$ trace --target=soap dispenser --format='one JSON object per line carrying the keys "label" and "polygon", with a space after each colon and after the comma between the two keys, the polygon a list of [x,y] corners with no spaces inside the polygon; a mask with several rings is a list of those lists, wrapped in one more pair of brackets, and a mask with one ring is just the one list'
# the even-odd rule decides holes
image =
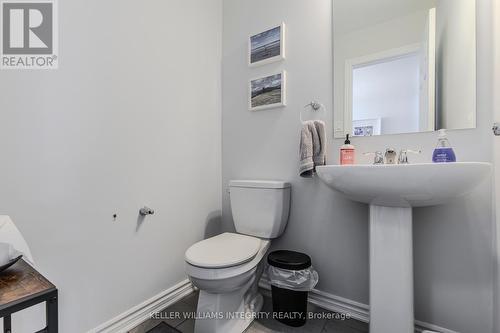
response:
{"label": "soap dispenser", "polygon": [[345,139],[344,145],[341,146],[340,151],[340,164],[343,165],[353,165],[355,162],[355,148],[351,143],[350,139],[349,138],[349,134],[346,135],[346,141]]}
{"label": "soap dispenser", "polygon": [[433,156],[433,163],[445,163],[456,162],[456,156],[452,147],[447,137],[446,130],[442,129],[438,131],[438,142],[437,146],[434,151]]}

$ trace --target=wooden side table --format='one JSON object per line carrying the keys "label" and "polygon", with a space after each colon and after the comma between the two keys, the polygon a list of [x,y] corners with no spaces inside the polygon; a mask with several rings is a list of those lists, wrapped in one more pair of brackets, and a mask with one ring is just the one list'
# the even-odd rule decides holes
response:
{"label": "wooden side table", "polygon": [[4,333],[12,333],[11,322],[11,315],[14,313],[43,302],[46,302],[46,328],[36,333],[58,333],[58,291],[55,286],[32,267],[23,260],[20,261],[0,274],[0,318],[3,317],[4,325]]}

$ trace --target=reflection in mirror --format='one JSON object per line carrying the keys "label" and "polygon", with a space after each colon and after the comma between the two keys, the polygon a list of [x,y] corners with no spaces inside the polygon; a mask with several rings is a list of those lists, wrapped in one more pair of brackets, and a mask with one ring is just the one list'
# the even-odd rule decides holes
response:
{"label": "reflection in mirror", "polygon": [[334,0],[334,125],[336,137],[343,137],[347,133],[356,136],[367,136],[432,131],[442,128],[453,129],[472,128],[476,126],[476,27],[475,0]]}

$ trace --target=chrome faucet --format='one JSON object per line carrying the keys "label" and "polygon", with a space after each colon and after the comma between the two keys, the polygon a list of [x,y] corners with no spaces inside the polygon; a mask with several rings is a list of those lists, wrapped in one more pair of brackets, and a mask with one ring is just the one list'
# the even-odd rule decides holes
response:
{"label": "chrome faucet", "polygon": [[408,155],[408,153],[419,154],[421,153],[421,150],[417,151],[405,149],[402,149],[399,154],[398,160],[398,164],[409,164]]}
{"label": "chrome faucet", "polygon": [[387,148],[385,154],[379,151],[372,152],[368,152],[364,153],[365,156],[372,155],[374,156],[374,160],[373,165],[380,165],[387,164],[391,165],[398,164],[409,164],[408,153],[419,154],[423,151],[420,150],[416,151],[415,150],[405,149],[400,150],[399,155],[397,154],[395,149],[391,148]]}
{"label": "chrome faucet", "polygon": [[391,148],[387,148],[385,154],[385,163],[388,164],[396,164],[397,153],[395,149]]}

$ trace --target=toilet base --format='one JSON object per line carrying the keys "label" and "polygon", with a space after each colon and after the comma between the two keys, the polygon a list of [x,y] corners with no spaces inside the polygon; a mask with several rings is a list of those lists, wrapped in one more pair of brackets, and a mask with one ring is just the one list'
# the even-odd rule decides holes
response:
{"label": "toilet base", "polygon": [[257,313],[262,309],[263,303],[263,297],[257,290],[257,284],[254,277],[242,287],[236,291],[229,293],[215,294],[200,290],[197,312],[197,318],[195,324],[195,333],[215,333],[219,332],[238,333],[242,333],[253,321]]}

